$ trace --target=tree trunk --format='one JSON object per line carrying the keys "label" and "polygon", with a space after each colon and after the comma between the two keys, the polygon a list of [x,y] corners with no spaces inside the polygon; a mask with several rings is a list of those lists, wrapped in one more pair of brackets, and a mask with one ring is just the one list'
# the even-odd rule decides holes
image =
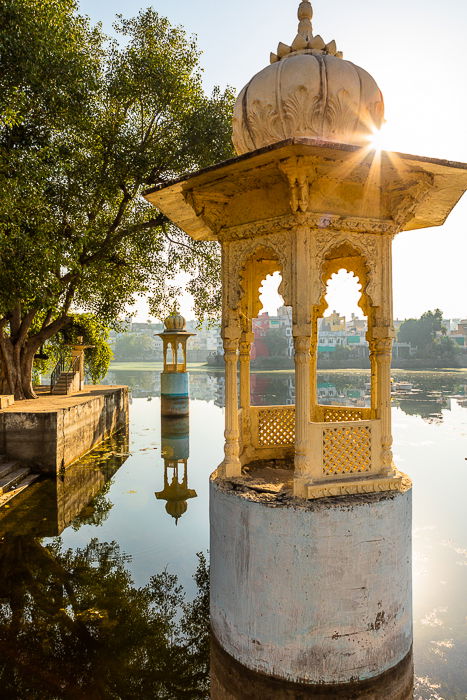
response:
{"label": "tree trunk", "polygon": [[14,395],[15,400],[30,399],[37,398],[32,385],[32,372],[35,352],[38,350],[40,342],[36,339],[27,339],[22,342],[13,343],[10,338],[4,336],[0,342],[1,353],[0,357],[1,361],[1,393]]}

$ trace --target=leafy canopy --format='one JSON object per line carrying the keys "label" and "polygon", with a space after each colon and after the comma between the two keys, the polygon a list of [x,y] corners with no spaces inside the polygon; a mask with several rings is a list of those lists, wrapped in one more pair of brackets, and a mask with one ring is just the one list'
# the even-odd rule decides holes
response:
{"label": "leafy canopy", "polygon": [[[219,253],[216,243],[195,243],[172,225],[142,198],[142,192],[152,185],[232,156],[230,121],[233,99],[233,91],[216,88],[210,97],[203,92],[197,44],[179,27],[174,27],[150,7],[131,20],[118,16],[115,26],[118,39],[110,39],[78,13],[74,0],[3,0],[0,8],[0,328],[13,343],[34,337],[39,345],[69,321],[70,311],[90,313],[108,325],[124,314],[136,294],[150,294],[154,314],[165,314],[180,290],[168,283],[180,271],[188,274],[198,316],[215,314],[219,306]],[[33,323],[41,313],[41,324]]]}
{"label": "leafy canopy", "polygon": [[443,324],[443,315],[441,309],[436,309],[433,311],[428,311],[422,314],[419,319],[408,319],[401,324],[398,335],[399,342],[409,342],[416,350],[416,357],[443,360],[451,362],[455,360],[456,348],[451,338],[446,335],[446,329]]}

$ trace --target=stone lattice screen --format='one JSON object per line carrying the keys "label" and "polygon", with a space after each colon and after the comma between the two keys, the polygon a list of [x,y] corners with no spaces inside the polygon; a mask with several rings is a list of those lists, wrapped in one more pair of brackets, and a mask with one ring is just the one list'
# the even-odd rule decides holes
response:
{"label": "stone lattice screen", "polygon": [[322,476],[333,476],[369,472],[371,468],[371,429],[370,425],[358,426],[335,426],[323,428],[322,439],[323,456],[322,461]]}
{"label": "stone lattice screen", "polygon": [[257,445],[263,447],[286,446],[294,445],[295,435],[295,410],[294,406],[279,406],[277,407],[267,407],[258,409],[258,426]]}

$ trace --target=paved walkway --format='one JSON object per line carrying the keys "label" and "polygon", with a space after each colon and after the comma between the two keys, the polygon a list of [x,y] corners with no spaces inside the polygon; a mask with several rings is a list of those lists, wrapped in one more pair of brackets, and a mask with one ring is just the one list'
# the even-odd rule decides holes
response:
{"label": "paved walkway", "polygon": [[0,410],[0,413],[29,413],[52,412],[70,407],[87,401],[91,398],[113,392],[115,389],[122,388],[120,385],[87,385],[82,391],[68,395],[54,395],[49,393],[48,387],[40,387],[35,389],[38,395],[38,399],[33,399],[17,401],[11,406]]}

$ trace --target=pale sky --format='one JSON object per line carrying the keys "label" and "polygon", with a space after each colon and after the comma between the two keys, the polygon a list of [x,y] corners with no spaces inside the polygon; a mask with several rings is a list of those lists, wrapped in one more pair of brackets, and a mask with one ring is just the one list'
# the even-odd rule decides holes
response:
{"label": "pale sky", "polygon": [[[313,34],[320,34],[326,42],[335,39],[344,57],[361,66],[375,78],[384,95],[386,123],[382,148],[413,154],[467,162],[467,0],[352,0],[314,0]],[[232,3],[209,0],[156,0],[149,2],[121,0],[81,0],[81,10],[95,21],[102,21],[105,30],[110,31],[115,13],[132,16],[149,4],[175,24],[182,24],[189,34],[197,34],[199,47],[203,52],[204,79],[207,91],[215,84],[233,86],[238,92],[251,77],[269,63],[269,52],[275,50],[279,40],[290,45],[296,33],[298,0],[236,0]],[[446,318],[467,317],[467,195],[463,196],[443,227],[400,233],[394,243],[393,273],[394,281],[394,316],[400,318],[418,316],[427,309],[441,308]],[[332,307],[349,316],[353,309],[347,289],[334,295]],[[189,303],[185,302],[182,310],[190,316]],[[147,318],[142,308],[138,316]]]}

